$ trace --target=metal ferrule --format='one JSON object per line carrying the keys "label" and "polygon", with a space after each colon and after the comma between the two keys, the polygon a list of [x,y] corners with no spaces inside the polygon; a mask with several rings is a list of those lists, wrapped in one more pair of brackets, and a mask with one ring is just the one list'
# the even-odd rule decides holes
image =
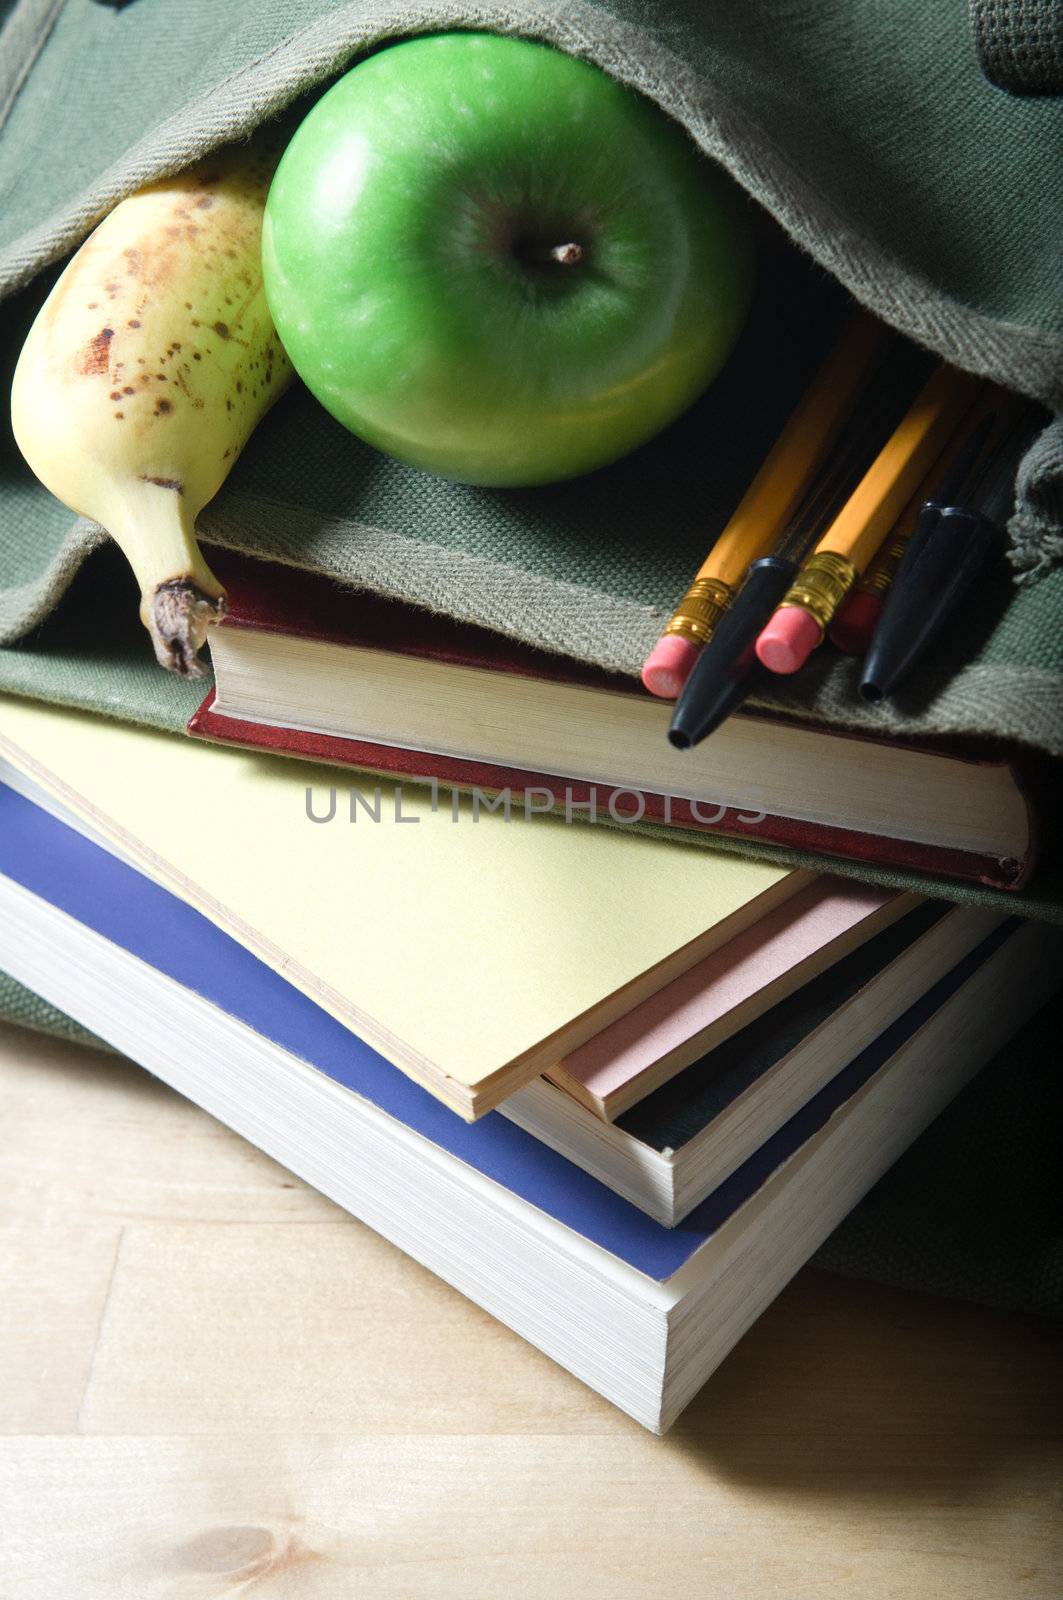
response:
{"label": "metal ferrule", "polygon": [[895,576],[908,542],[908,535],[900,535],[891,540],[888,546],[880,551],[872,564],[857,585],[858,591],[880,597],[886,594]]}
{"label": "metal ferrule", "polygon": [[732,603],[735,591],[730,584],[714,578],[699,578],[690,586],[665,629],[664,635],[678,635],[701,647],[707,643],[723,615]]}
{"label": "metal ferrule", "polygon": [[815,553],[803,567],[781,603],[782,607],[799,607],[811,615],[825,634],[845,596],[857,579],[857,570],[848,558],[830,551]]}

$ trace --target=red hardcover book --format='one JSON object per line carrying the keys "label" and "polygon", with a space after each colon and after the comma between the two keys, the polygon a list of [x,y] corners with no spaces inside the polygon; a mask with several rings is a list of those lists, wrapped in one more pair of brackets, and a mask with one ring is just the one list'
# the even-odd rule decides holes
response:
{"label": "red hardcover book", "polygon": [[216,550],[211,561],[229,593],[229,614],[212,636],[216,685],[188,725],[193,736],[478,794],[478,803],[528,812],[555,810],[574,819],[669,825],[685,834],[712,833],[1012,888],[1026,881],[1033,864],[1033,819],[1018,770],[1008,761],[986,760],[755,714],[737,715],[693,753],[675,752],[665,738],[671,708],[645,694],[638,683],[379,596],[344,591],[324,577]]}

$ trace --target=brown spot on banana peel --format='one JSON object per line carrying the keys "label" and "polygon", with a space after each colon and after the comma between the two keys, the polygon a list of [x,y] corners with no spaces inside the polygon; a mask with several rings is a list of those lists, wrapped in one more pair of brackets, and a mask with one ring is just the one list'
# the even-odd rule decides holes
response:
{"label": "brown spot on banana peel", "polygon": [[227,609],[224,591],[215,597],[207,596],[191,577],[177,577],[160,583],[149,598],[145,595],[141,608],[141,614],[151,636],[157,660],[164,667],[179,676],[189,678],[202,676],[205,672],[198,653],[205,641],[209,626],[221,620]]}
{"label": "brown spot on banana peel", "polygon": [[108,370],[110,346],[115,331],[109,327],[104,327],[90,340],[83,353],[79,368],[83,375],[98,375]]}
{"label": "brown spot on banana peel", "polygon": [[170,490],[179,495],[184,493],[184,484],[179,480],[141,474],[141,481],[149,483],[164,489]]}

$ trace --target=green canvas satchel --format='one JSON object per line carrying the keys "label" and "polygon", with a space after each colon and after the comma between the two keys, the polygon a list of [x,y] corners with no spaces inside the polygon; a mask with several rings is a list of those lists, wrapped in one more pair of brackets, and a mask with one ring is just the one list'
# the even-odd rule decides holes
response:
{"label": "green canvas satchel", "polygon": [[[27,291],[5,318],[9,358],[44,291],[46,275],[121,195],[300,103],[368,48],[401,34],[469,26],[524,33],[585,56],[657,102],[733,175],[771,230],[795,241],[803,266],[782,294],[771,249],[762,268],[763,318],[777,318],[776,359],[747,376],[746,407],[723,428],[710,391],[702,427],[688,419],[636,458],[571,486],[516,492],[465,489],[386,461],[352,439],[301,391],[284,399],[203,521],[205,535],[431,606],[618,670],[633,672],[733,504],[744,474],[797,391],[811,355],[800,334],[829,326],[829,287],[837,283],[913,340],[1058,412],[1063,394],[1063,225],[1060,102],[1006,95],[984,77],[961,0],[929,8],[914,0],[760,0],[734,7],[689,0],[612,0],[601,6],[533,0],[459,7],[440,0],[181,0],[135,0],[117,9],[88,0],[21,0],[5,9],[0,98],[0,292]],[[852,666],[824,659],[774,699],[790,712],[909,733],[997,735],[1061,753],[1063,746],[1060,520],[1063,426],[1048,426],[1021,470],[1012,535],[1015,570],[987,590],[924,684],[896,707],[867,712],[852,695]],[[0,478],[0,643],[19,639],[48,612],[101,531],[73,521],[10,456]]]}

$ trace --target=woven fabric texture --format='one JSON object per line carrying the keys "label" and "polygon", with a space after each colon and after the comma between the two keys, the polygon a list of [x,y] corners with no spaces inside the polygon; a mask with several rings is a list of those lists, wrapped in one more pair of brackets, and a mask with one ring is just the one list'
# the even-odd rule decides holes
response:
{"label": "woven fabric texture", "polygon": [[5,973],[0,972],[0,1023],[10,1024],[108,1051],[112,1048],[64,1013]]}
{"label": "woven fabric texture", "polygon": [[[629,670],[734,500],[734,464],[744,469],[799,370],[803,329],[821,326],[823,273],[918,343],[1058,410],[1063,394],[1063,170],[1048,155],[1059,146],[1063,109],[1000,95],[981,76],[962,8],[899,0],[767,0],[706,10],[697,0],[610,0],[603,6],[547,0],[456,6],[452,0],[391,0],[183,0],[179,7],[19,0],[6,15],[0,82],[0,290],[31,284],[7,322],[10,341],[25,329],[47,283],[42,276],[123,193],[288,109],[291,115],[361,52],[397,35],[449,27],[482,27],[531,35],[588,58],[668,110],[811,262],[796,304],[783,382],[761,385],[751,427],[735,459],[732,433],[704,434],[693,457],[683,430],[613,474],[598,474],[566,490],[515,495],[456,489],[376,458],[298,396],[286,399],[215,510],[232,540],[303,565],[327,561],[336,575],[408,597]],[[15,466],[0,478],[0,638],[15,638],[48,611],[100,531],[71,520]],[[1059,559],[1059,441],[1034,449],[1021,476],[1014,558],[1024,573],[1043,573]],[[969,684],[934,725],[959,731],[989,685]],[[1059,661],[1041,662],[1032,685],[1038,704],[1059,675]],[[812,681],[816,714],[831,715],[840,694]],[[638,519],[622,512],[633,471],[643,486]],[[687,471],[672,474],[682,448]],[[574,605],[587,626],[572,628]]]}
{"label": "woven fabric texture", "polygon": [[971,15],[976,44],[983,70],[990,81],[1010,93],[1023,96],[1063,96],[1063,9],[1057,0],[971,0]]}

